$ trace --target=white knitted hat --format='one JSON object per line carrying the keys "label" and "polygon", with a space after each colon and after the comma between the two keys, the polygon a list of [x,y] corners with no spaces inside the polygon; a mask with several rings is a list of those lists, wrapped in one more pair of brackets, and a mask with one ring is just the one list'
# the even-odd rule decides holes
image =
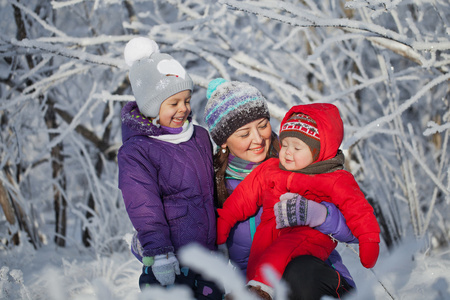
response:
{"label": "white knitted hat", "polygon": [[126,46],[124,52],[125,61],[130,68],[129,77],[133,93],[136,99],[137,105],[141,113],[148,117],[154,118],[158,116],[161,104],[168,98],[173,95],[185,90],[189,90],[193,91],[193,81],[179,62],[171,56],[167,54],[160,53],[158,45],[153,40],[142,37],[138,37],[129,41]]}

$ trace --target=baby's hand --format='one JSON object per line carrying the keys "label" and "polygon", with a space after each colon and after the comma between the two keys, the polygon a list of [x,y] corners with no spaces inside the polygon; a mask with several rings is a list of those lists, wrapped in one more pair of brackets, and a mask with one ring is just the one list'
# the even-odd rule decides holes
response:
{"label": "baby's hand", "polygon": [[300,195],[296,193],[292,193],[288,192],[280,196],[279,200],[282,201],[291,200],[295,200]]}
{"label": "baby's hand", "polygon": [[220,245],[225,243],[229,235],[232,225],[219,216],[219,217],[217,220],[217,242],[216,240],[217,245]]}
{"label": "baby's hand", "polygon": [[379,243],[375,242],[362,242],[364,243],[360,243],[359,248],[360,260],[362,264],[365,268],[370,268],[374,267],[377,261],[379,254]]}
{"label": "baby's hand", "polygon": [[327,208],[323,205],[314,201],[307,199],[300,195],[292,193],[286,193],[280,196],[280,201],[274,205],[274,212],[276,220],[276,229],[293,226],[309,226],[313,228],[323,224],[327,215]]}

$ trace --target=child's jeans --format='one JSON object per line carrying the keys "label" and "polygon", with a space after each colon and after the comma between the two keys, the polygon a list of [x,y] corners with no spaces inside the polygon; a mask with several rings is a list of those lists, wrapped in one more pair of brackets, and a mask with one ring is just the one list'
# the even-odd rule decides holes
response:
{"label": "child's jeans", "polygon": [[[189,286],[193,292],[196,299],[201,300],[222,300],[224,293],[218,287],[214,282],[208,281],[203,279],[200,274],[198,274],[186,267],[181,267],[181,275],[176,275],[175,284],[180,284]],[[139,286],[141,290],[150,285],[160,285],[153,273],[151,267],[143,266],[143,271],[139,279]]]}

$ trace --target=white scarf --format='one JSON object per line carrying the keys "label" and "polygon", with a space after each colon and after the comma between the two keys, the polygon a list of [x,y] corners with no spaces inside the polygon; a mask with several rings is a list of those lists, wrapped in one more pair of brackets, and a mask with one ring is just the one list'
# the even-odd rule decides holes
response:
{"label": "white scarf", "polygon": [[159,140],[165,141],[170,143],[177,144],[187,141],[191,138],[194,130],[194,127],[191,122],[187,121],[183,124],[183,129],[180,133],[176,134],[168,134],[156,136],[149,136],[152,138]]}

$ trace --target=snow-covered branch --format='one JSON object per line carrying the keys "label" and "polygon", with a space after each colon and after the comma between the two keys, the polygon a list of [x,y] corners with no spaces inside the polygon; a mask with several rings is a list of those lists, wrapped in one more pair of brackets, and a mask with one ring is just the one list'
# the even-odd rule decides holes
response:
{"label": "snow-covered branch", "polygon": [[108,58],[104,56],[96,55],[88,53],[81,49],[79,50],[73,50],[59,46],[57,46],[47,43],[27,39],[19,41],[13,38],[8,41],[4,41],[4,37],[1,37],[4,42],[13,46],[17,47],[21,47],[27,49],[36,49],[48,54],[58,55],[72,59],[78,60],[84,62],[114,67],[121,69],[125,68],[125,62],[121,59]]}
{"label": "snow-covered branch", "polygon": [[[14,241],[33,240],[37,248],[44,242],[51,247],[53,236],[82,253],[87,245],[92,259],[130,250],[120,238],[133,230],[117,185],[118,172],[116,154],[121,145],[121,109],[126,102],[134,100],[123,56],[125,44],[135,36],[146,36],[156,41],[162,52],[169,53],[187,69],[195,84],[191,104],[195,123],[202,126],[208,82],[217,77],[248,82],[260,89],[268,102],[273,130],[278,131],[280,121],[291,106],[310,102],[328,102],[338,105],[345,128],[343,147],[346,154],[346,168],[352,172],[375,210],[386,246],[391,249],[409,236],[430,238],[430,252],[449,244],[450,184],[449,150],[450,130],[450,73],[449,4],[443,0],[408,1],[394,0],[273,1],[201,0],[51,1],[38,0],[28,1],[9,0],[2,4],[0,18],[3,27],[0,36],[0,164],[0,201],[8,216],[0,213],[0,234],[0,249],[15,247]],[[221,282],[226,279],[207,265],[218,262],[214,257],[191,264]],[[235,290],[244,295],[243,285],[236,276]],[[11,216],[22,216],[23,224],[11,223]],[[186,254],[187,259],[203,254],[194,249]],[[76,264],[68,263],[66,271],[74,270]],[[187,296],[185,289],[172,294]],[[10,285],[8,291],[13,291],[17,285]],[[164,295],[164,290],[150,292]]]}

